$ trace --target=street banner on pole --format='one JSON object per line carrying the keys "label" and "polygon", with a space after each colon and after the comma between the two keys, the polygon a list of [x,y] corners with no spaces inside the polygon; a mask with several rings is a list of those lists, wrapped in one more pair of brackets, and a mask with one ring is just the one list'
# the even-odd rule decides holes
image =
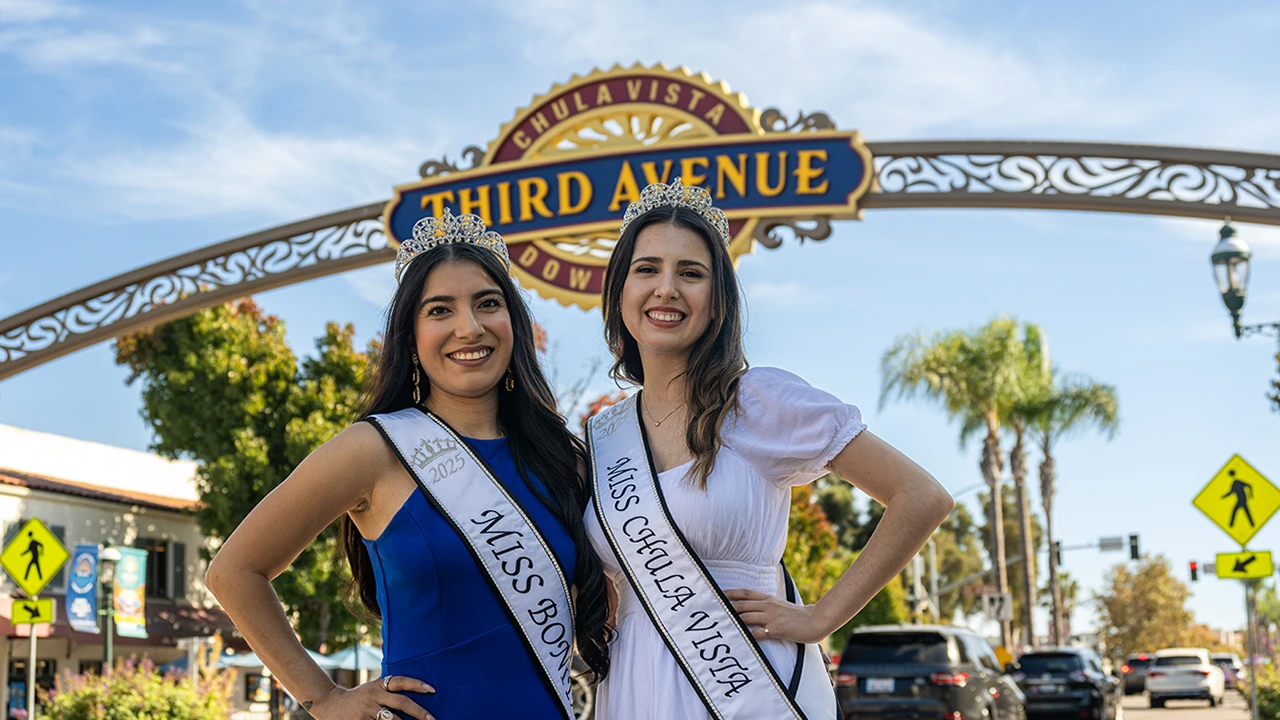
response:
{"label": "street banner on pole", "polygon": [[120,548],[121,560],[115,574],[114,605],[116,628],[119,635],[126,637],[147,638],[145,610],[145,587],[147,556],[147,550],[132,548]]}
{"label": "street banner on pole", "polygon": [[98,634],[100,630],[97,612],[98,545],[83,543],[76,546],[73,556],[66,600],[66,611],[70,626],[78,632]]}

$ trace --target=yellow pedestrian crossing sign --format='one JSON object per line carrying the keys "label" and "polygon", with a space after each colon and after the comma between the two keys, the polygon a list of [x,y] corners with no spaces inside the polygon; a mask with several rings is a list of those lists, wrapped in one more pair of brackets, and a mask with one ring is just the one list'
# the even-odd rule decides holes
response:
{"label": "yellow pedestrian crossing sign", "polygon": [[1234,455],[1193,500],[1193,505],[1243,547],[1269,520],[1280,508],[1280,489],[1238,455]]}
{"label": "yellow pedestrian crossing sign", "polygon": [[15,599],[13,603],[11,624],[16,625],[31,625],[51,623],[56,622],[55,611],[55,600],[50,598],[31,600]]}
{"label": "yellow pedestrian crossing sign", "polygon": [[18,532],[0,554],[0,565],[20,589],[30,598],[35,598],[57,574],[69,557],[69,553],[61,543],[38,518],[31,518]]}
{"label": "yellow pedestrian crossing sign", "polygon": [[1217,553],[1215,567],[1217,577],[1225,579],[1256,579],[1269,577],[1275,573],[1271,551],[1245,551],[1236,553]]}

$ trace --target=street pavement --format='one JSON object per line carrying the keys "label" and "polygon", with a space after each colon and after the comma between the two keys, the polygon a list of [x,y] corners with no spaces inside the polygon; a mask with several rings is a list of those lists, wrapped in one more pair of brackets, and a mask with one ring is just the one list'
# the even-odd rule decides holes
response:
{"label": "street pavement", "polygon": [[1164,709],[1152,709],[1148,707],[1148,701],[1146,695],[1129,695],[1124,698],[1124,720],[1248,720],[1249,716],[1248,706],[1237,692],[1228,689],[1223,705],[1211,709],[1206,701],[1169,701]]}

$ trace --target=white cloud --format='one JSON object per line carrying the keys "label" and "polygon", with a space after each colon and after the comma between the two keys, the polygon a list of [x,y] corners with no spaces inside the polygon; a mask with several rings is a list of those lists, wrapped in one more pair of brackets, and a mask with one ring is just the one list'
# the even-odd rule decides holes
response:
{"label": "white cloud", "polygon": [[102,190],[104,205],[125,216],[138,219],[203,217],[229,213],[252,213],[275,219],[290,219],[385,199],[408,158],[423,156],[423,149],[401,140],[360,136],[354,133],[320,137],[288,132],[271,132],[258,127],[233,106],[225,106],[219,115],[182,128],[185,139],[168,147],[142,146],[113,152],[82,161],[71,161],[70,171],[82,182],[95,184]]}
{"label": "white cloud", "polygon": [[822,289],[812,285],[793,282],[776,282],[760,281],[745,284],[744,291],[749,309],[758,310],[768,306],[783,307],[794,307],[811,305],[824,299],[828,293]]}
{"label": "white cloud", "polygon": [[[1218,232],[1222,226],[1222,220],[1210,220],[1166,217],[1159,217],[1159,223],[1181,239],[1204,246],[1206,258],[1217,241]],[[1247,243],[1255,259],[1268,260],[1280,260],[1280,227],[1233,222],[1239,237]]]}
{"label": "white cloud", "polygon": [[80,65],[152,65],[148,50],[166,44],[163,35],[153,28],[139,27],[124,33],[97,31],[76,32],[63,29],[14,31],[0,37],[0,49],[6,49],[27,64],[41,69],[52,69]]}
{"label": "white cloud", "polygon": [[342,277],[352,286],[358,296],[380,308],[388,307],[396,290],[396,285],[390,264],[385,264],[344,273]]}
{"label": "white cloud", "polygon": [[0,24],[38,21],[75,14],[76,10],[55,0],[0,0]]}
{"label": "white cloud", "polygon": [[530,63],[558,67],[608,66],[625,58],[673,58],[735,84],[733,89],[748,91],[755,106],[776,106],[789,113],[802,109],[826,109],[844,127],[860,127],[872,138],[887,139],[918,136],[942,126],[968,126],[989,133],[1005,129],[1030,130],[1068,120],[1085,127],[1135,126],[1155,109],[1132,94],[1122,97],[1107,86],[1108,69],[1082,60],[1021,57],[999,38],[985,37],[948,26],[931,17],[876,4],[811,2],[758,6],[742,3],[729,11],[691,8],[686,3],[650,5],[641,13],[624,13],[594,0],[533,0],[497,6],[512,15],[526,38],[525,53]]}

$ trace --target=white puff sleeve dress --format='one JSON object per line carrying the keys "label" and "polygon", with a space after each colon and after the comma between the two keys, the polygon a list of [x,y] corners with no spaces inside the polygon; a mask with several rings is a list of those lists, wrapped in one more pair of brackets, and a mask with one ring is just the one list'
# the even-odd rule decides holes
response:
{"label": "white puff sleeve dress", "polygon": [[[704,491],[687,475],[692,462],[660,473],[658,479],[674,520],[722,590],[749,589],[786,597],[779,563],[786,544],[791,486],[808,483],[823,475],[829,462],[866,427],[857,408],[811,386],[795,375],[775,368],[752,368],[740,379],[739,409],[722,427],[722,446]],[[611,671],[596,691],[597,720],[696,720],[710,716],[650,620],[618,564],[598,522],[593,505],[584,513],[589,537],[619,595],[616,637],[610,645]],[[831,709],[819,717],[836,717],[835,700],[816,645],[808,648],[799,696],[804,697],[830,695]],[[796,658],[796,644],[782,640],[765,640],[758,643],[784,682],[790,677]]]}

